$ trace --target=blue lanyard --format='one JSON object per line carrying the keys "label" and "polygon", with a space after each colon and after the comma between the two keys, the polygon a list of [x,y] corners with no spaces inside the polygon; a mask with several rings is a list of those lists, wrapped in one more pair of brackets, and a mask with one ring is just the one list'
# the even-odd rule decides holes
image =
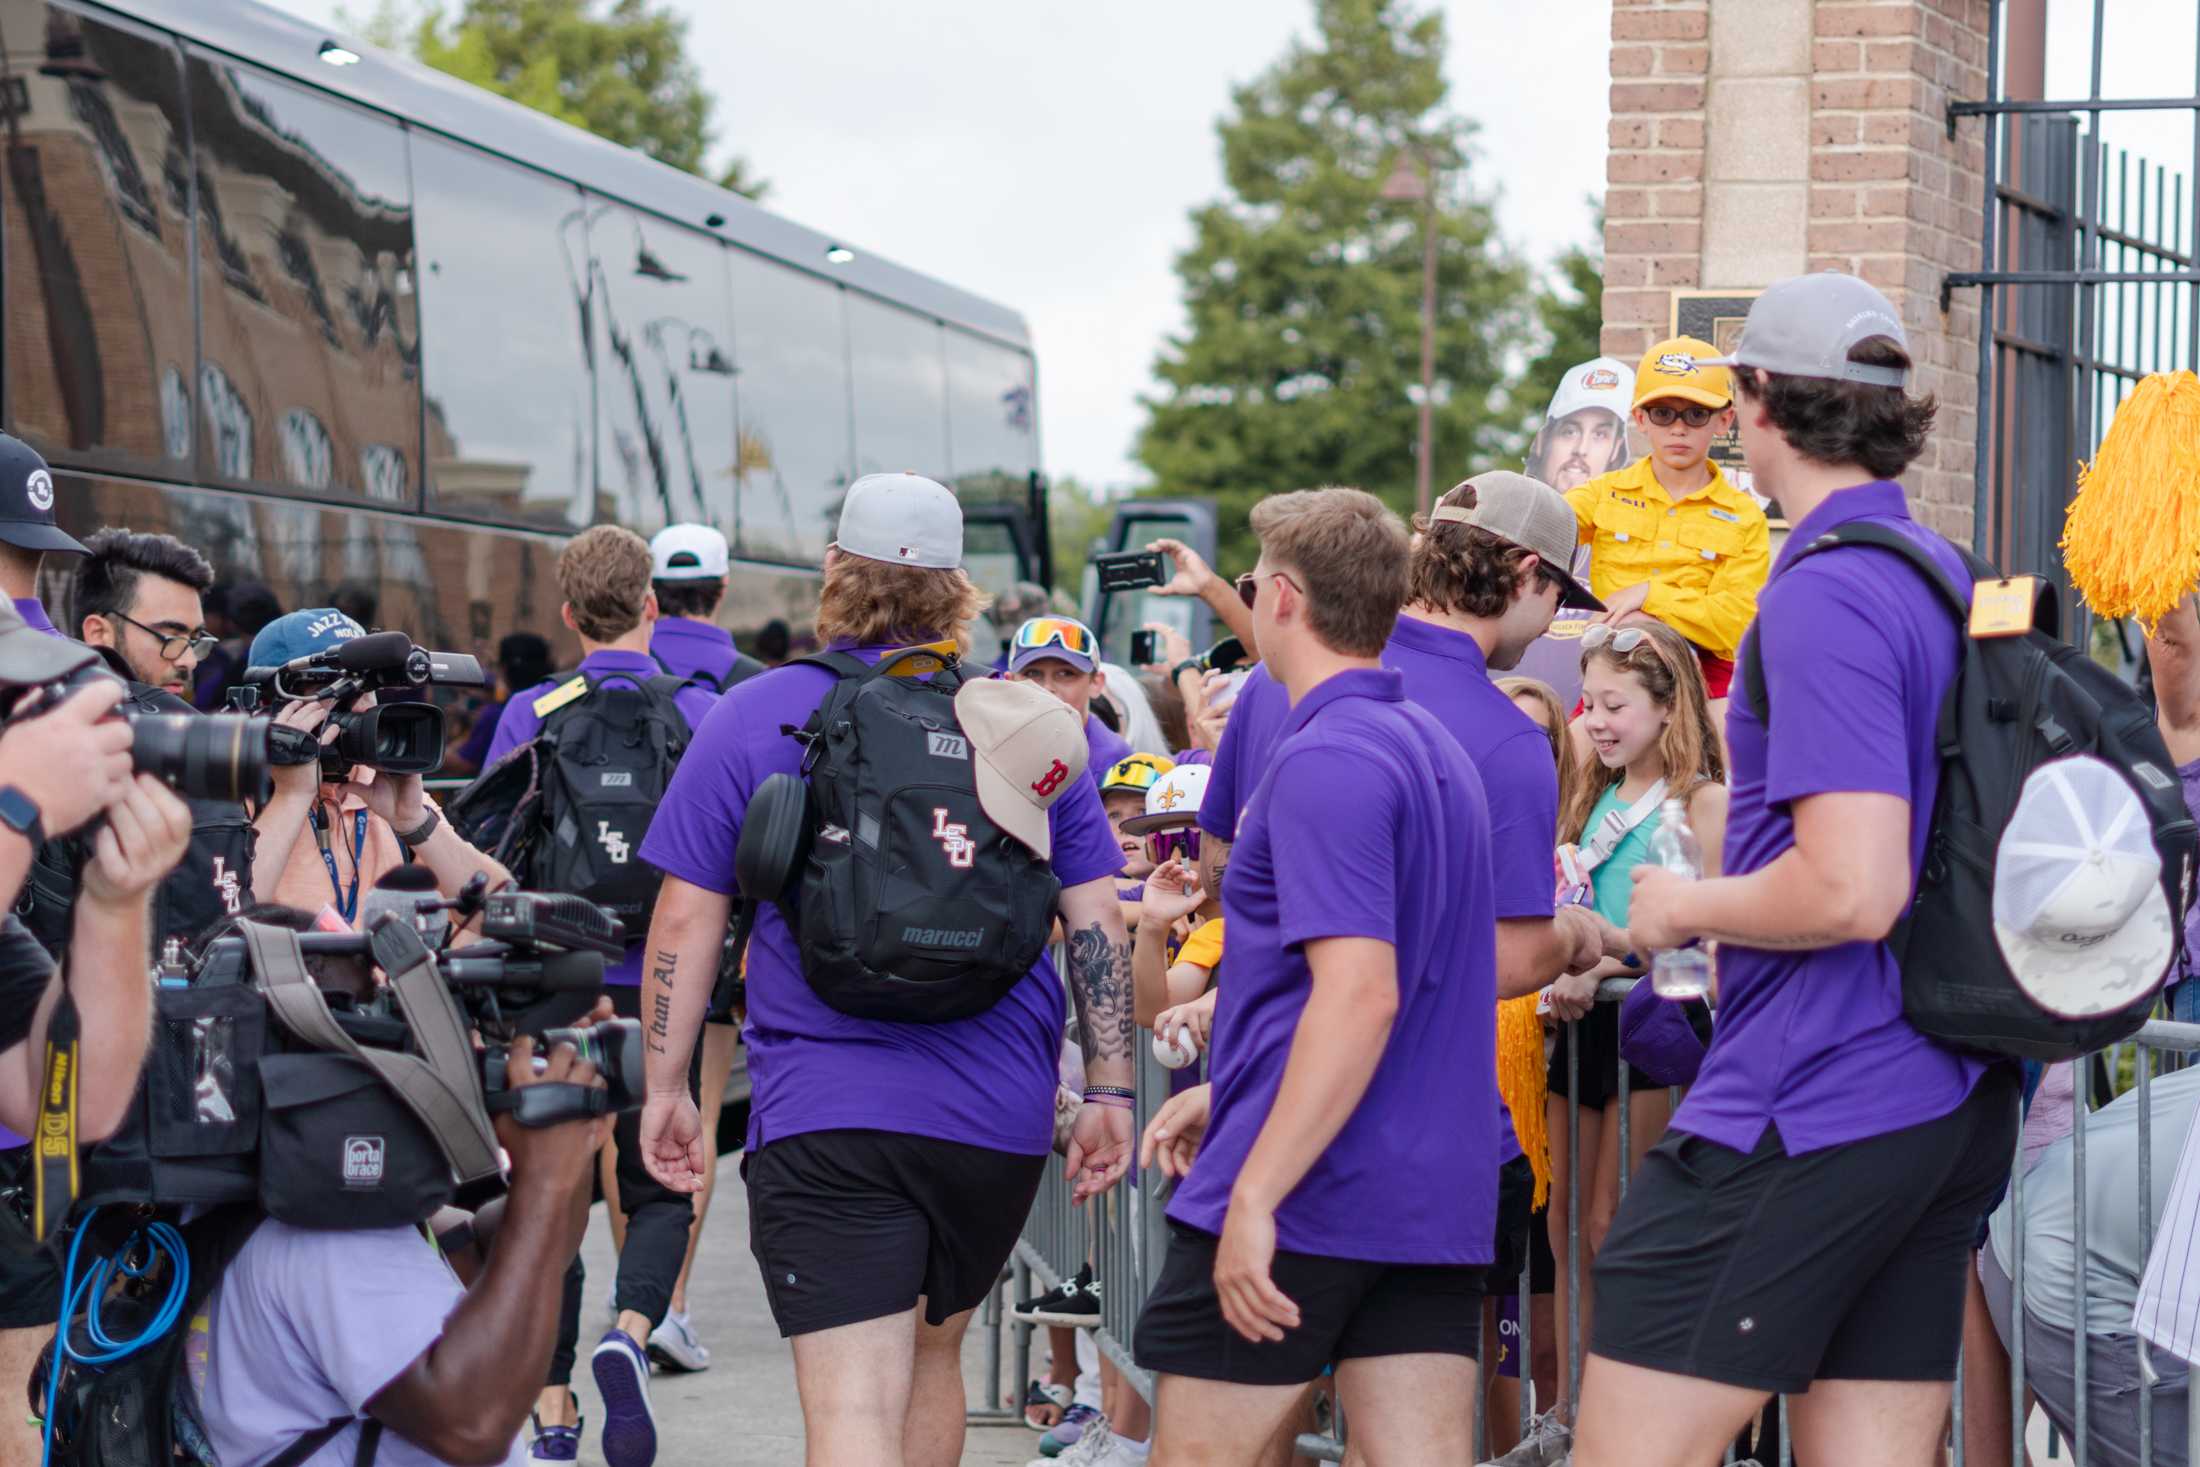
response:
{"label": "blue lanyard", "polygon": [[345,894],[333,856],[325,840],[326,824],[320,808],[317,804],[312,816],[317,835],[325,837],[316,843],[330,878],[339,914],[348,923],[355,919],[358,903],[364,842],[367,830],[368,811],[362,809],[356,813],[352,846],[353,875],[349,895]]}

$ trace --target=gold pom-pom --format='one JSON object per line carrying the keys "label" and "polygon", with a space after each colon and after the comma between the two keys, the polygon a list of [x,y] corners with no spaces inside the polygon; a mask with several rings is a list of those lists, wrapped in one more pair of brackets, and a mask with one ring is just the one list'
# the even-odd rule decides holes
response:
{"label": "gold pom-pom", "polygon": [[2146,376],[2119,407],[2092,463],[2080,465],[2077,491],[2068,508],[2061,547],[2070,579],[2094,614],[2109,618],[2136,617],[2148,632],[2200,583],[2200,376],[2184,371]]}
{"label": "gold pom-pom", "polygon": [[1542,1022],[1536,1011],[1537,995],[1532,994],[1498,1003],[1497,1070],[1500,1091],[1510,1109],[1516,1136],[1535,1173],[1534,1206],[1543,1206],[1548,1196],[1552,1173],[1546,1126],[1546,1072]]}

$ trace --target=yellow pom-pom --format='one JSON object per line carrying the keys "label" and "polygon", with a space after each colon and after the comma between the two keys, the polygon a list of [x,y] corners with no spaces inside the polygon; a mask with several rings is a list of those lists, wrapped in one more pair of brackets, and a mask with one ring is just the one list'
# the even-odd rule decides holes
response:
{"label": "yellow pom-pom", "polygon": [[2200,376],[2185,371],[2146,376],[2119,407],[2092,463],[2080,465],[2077,492],[2069,505],[2061,548],[2072,583],[2095,614],[2110,618],[2136,617],[2148,631],[2200,583]]}
{"label": "yellow pom-pom", "polygon": [[1547,1200],[1552,1171],[1546,1130],[1546,1070],[1542,1023],[1536,1011],[1536,994],[1500,1002],[1497,1008],[1497,1072],[1500,1091],[1511,1112],[1515,1134],[1535,1173],[1534,1206],[1541,1207]]}

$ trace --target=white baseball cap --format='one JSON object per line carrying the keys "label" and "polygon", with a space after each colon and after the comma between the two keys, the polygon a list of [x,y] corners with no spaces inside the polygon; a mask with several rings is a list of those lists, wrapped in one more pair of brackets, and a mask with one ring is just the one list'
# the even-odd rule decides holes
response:
{"label": "white baseball cap", "polygon": [[1203,764],[1179,764],[1147,789],[1144,813],[1122,821],[1122,829],[1126,834],[1141,835],[1164,827],[1189,823],[1196,818],[1212,773],[1210,766]]}
{"label": "white baseball cap", "polygon": [[668,525],[651,539],[650,546],[653,562],[653,579],[663,581],[725,579],[729,568],[729,546],[724,534],[711,526],[694,523]]}
{"label": "white baseball cap", "polygon": [[1908,355],[1906,337],[1897,311],[1880,291],[1855,276],[1828,271],[1786,278],[1769,287],[1753,302],[1734,350],[1726,357],[1699,359],[1698,366],[1744,366],[1779,374],[1900,388],[1907,382],[1907,369],[1849,361],[1852,348],[1873,337],[1888,337]]}
{"label": "white baseball cap", "polygon": [[2161,983],[2176,952],[2178,936],[2162,881],[2161,864],[2144,806],[2124,775],[2096,756],[2075,755],[2040,766],[2028,779],[1999,843],[1994,878],[1993,915],[1996,938],[2013,976],[2026,995],[2048,1011],[2073,1019],[2118,1011],[2144,997]]}
{"label": "white baseball cap", "polygon": [[963,515],[955,495],[940,483],[911,472],[867,474],[850,486],[842,507],[835,545],[844,553],[889,564],[920,568],[955,569],[962,565]]}
{"label": "white baseball cap", "polygon": [[1635,374],[1632,368],[1615,358],[1604,356],[1568,368],[1553,397],[1546,414],[1546,422],[1556,422],[1586,409],[1599,408],[1610,412],[1624,421],[1631,411]]}
{"label": "white baseball cap", "polygon": [[1090,755],[1089,744],[1078,718],[1062,700],[1033,684],[985,677],[965,683],[955,694],[955,715],[971,746],[977,797],[988,818],[1043,859],[1051,856],[1050,808],[1057,799],[1085,776]]}

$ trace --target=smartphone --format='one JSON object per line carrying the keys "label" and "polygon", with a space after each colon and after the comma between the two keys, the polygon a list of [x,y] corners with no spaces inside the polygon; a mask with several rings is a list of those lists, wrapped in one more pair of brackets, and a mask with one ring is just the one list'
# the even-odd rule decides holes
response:
{"label": "smartphone", "polygon": [[1106,592],[1141,589],[1162,585],[1168,578],[1164,554],[1157,551],[1127,551],[1094,556],[1091,562],[1097,573],[1099,590]]}
{"label": "smartphone", "polygon": [[1157,631],[1150,629],[1141,629],[1132,631],[1130,642],[1130,660],[1133,667],[1145,667],[1157,663],[1160,658],[1160,637]]}

